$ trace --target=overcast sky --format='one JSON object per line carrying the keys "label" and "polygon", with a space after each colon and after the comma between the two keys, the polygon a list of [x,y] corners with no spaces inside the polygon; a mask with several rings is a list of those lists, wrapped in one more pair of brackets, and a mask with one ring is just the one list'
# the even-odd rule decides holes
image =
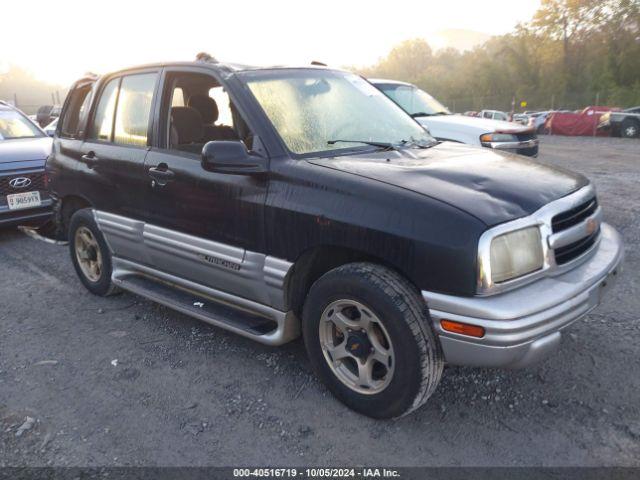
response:
{"label": "overcast sky", "polygon": [[492,34],[502,34],[511,30],[518,22],[528,20],[539,5],[539,0],[448,0],[444,1],[410,0],[363,1],[347,0],[244,0],[240,1],[174,0],[170,2],[142,0],[110,0],[94,1],[59,0],[49,1],[9,0],[0,7],[2,18],[2,46],[0,50],[0,73],[9,63],[25,67],[41,79],[66,84],[88,71],[100,73],[136,64],[162,60],[191,60],[198,51],[207,51],[221,60],[252,64],[293,64],[319,60],[334,65],[369,65],[386,55],[393,46],[405,39],[422,37],[437,43],[437,32],[449,29],[463,29]]}

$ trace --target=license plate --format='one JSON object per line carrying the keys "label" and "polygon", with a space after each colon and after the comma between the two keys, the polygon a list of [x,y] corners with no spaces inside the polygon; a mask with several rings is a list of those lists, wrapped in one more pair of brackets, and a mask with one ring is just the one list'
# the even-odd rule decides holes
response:
{"label": "license plate", "polygon": [[17,210],[36,207],[41,205],[41,200],[39,191],[33,191],[31,192],[27,192],[15,194],[7,195],[7,202],[9,210]]}

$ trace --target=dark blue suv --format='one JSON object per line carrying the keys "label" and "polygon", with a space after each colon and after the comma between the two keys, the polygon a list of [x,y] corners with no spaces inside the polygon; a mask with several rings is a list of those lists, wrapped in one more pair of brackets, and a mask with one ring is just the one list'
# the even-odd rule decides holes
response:
{"label": "dark blue suv", "polygon": [[46,160],[51,150],[51,139],[35,124],[16,108],[0,100],[0,227],[19,225],[29,225],[38,226],[44,223],[50,218],[52,210],[52,201],[47,191],[44,168]]}

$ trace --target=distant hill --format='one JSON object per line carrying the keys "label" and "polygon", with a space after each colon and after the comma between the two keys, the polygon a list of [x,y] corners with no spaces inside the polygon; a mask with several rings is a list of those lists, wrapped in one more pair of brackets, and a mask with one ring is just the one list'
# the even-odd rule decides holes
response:
{"label": "distant hill", "polygon": [[461,52],[472,50],[476,47],[480,46],[490,39],[491,35],[481,32],[463,29],[444,29],[430,35],[427,35],[426,39],[431,47],[436,50],[452,48]]}

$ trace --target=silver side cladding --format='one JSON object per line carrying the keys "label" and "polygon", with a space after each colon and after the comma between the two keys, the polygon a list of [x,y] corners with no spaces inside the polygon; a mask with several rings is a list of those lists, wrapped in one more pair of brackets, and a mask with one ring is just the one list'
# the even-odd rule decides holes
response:
{"label": "silver side cladding", "polygon": [[279,310],[285,310],[284,279],[293,264],[285,260],[268,256],[264,254],[190,235],[117,215],[94,210],[96,221],[106,240],[114,256],[148,266],[207,287],[223,290],[237,296],[261,303]]}

